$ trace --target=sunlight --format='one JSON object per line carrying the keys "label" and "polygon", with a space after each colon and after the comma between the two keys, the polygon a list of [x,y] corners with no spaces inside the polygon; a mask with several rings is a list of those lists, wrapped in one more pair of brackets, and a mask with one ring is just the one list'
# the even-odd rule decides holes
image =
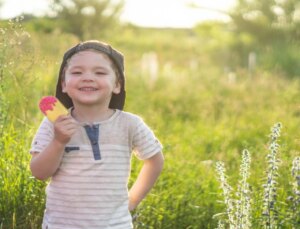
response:
{"label": "sunlight", "polygon": [[[121,17],[122,21],[129,22],[139,26],[152,27],[192,27],[196,24],[204,20],[227,20],[229,19],[227,15],[218,11],[226,11],[232,7],[237,0],[175,0],[177,1],[171,0],[125,0],[125,6]],[[0,18],[10,18],[25,13],[32,13],[39,16],[47,13],[49,1],[45,0],[4,0],[2,8],[0,11]],[[197,6],[192,8],[191,5]]]}
{"label": "sunlight", "polygon": [[[154,0],[150,1],[132,0],[127,0],[122,18],[123,20],[128,21],[141,26],[152,27],[193,27],[197,23],[204,20],[227,20],[230,18],[228,16],[220,12],[221,11],[225,12],[233,6],[236,1],[234,0],[215,0],[211,1],[207,0],[179,0],[175,1],[171,0]],[[191,7],[192,4],[196,7]]]}

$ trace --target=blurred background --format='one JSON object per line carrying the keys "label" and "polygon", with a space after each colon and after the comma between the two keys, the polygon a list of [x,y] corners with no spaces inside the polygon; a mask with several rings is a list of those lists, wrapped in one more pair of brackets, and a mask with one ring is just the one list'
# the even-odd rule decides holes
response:
{"label": "blurred background", "polygon": [[[30,156],[28,152],[33,135],[42,118],[37,105],[42,96],[54,94],[58,71],[64,52],[70,47],[82,40],[95,39],[109,43],[125,55],[125,62],[127,98],[125,110],[138,114],[150,125],[163,144],[166,161],[164,172],[151,193],[133,214],[137,217],[134,228],[190,228],[216,228],[220,219],[227,223],[226,208],[215,169],[216,161],[224,161],[233,187],[238,182],[242,149],[248,149],[252,157],[250,182],[253,201],[252,228],[263,228],[263,206],[264,192],[263,185],[269,164],[267,159],[270,127],[280,121],[283,127],[280,142],[280,163],[278,167],[276,213],[274,224],[280,228],[296,228],[299,224],[300,207],[292,205],[288,198],[295,193],[293,188],[292,161],[299,156],[300,72],[300,0],[176,0],[122,0],[0,0],[0,219],[0,229],[15,228],[39,228],[44,208],[44,190],[46,183],[37,181],[32,178],[28,167]],[[142,164],[133,157],[131,186]]]}

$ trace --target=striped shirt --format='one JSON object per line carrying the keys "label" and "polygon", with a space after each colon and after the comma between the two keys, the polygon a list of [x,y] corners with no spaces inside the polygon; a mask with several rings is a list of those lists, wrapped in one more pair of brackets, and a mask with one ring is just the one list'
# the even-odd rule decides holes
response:
{"label": "striped shirt", "polygon": [[[43,221],[43,229],[128,229],[133,227],[130,213],[128,210],[128,180],[130,173],[130,160],[132,151],[141,160],[147,159],[151,157],[162,150],[162,146],[148,126],[143,121],[140,117],[124,111],[116,110],[116,112],[107,120],[89,126],[90,131],[95,133],[91,135],[97,136],[97,142],[90,138],[85,124],[81,122],[76,132],[66,146],[64,154],[60,165],[58,169],[52,177],[46,189],[46,208]],[[29,152],[42,152],[52,139],[54,135],[53,124],[46,118],[44,118],[32,142],[32,146]]]}

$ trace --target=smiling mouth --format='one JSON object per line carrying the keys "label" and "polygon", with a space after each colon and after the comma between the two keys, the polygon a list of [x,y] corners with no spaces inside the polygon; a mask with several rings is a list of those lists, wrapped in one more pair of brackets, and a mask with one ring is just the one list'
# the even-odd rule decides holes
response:
{"label": "smiling mouth", "polygon": [[96,88],[88,87],[82,87],[84,88],[79,88],[80,91],[96,91],[97,89]]}

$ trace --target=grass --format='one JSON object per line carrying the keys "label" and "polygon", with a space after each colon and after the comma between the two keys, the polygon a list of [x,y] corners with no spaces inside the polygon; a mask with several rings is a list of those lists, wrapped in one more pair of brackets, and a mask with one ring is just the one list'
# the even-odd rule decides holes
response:
{"label": "grass", "polygon": [[[154,188],[133,214],[137,216],[134,228],[141,229],[149,228],[158,229],[188,229],[217,228],[218,220],[212,217],[225,209],[221,200],[222,192],[219,185],[215,168],[216,161],[223,161],[227,171],[229,183],[239,183],[239,159],[245,147],[251,154],[251,175],[247,179],[247,183],[251,184],[251,188],[256,190],[258,196],[264,193],[262,182],[265,176],[265,158],[268,147],[266,140],[269,134],[268,129],[273,123],[282,122],[283,130],[280,139],[280,157],[282,161],[278,170],[278,181],[277,197],[278,207],[283,216],[289,215],[293,222],[299,220],[297,207],[285,199],[290,196],[299,200],[298,189],[289,184],[298,180],[300,170],[294,169],[293,181],[288,181],[285,177],[291,177],[291,161],[299,154],[300,148],[298,134],[300,110],[300,85],[297,79],[289,80],[267,72],[258,71],[249,79],[246,71],[238,71],[236,80],[231,82],[218,66],[200,63],[210,63],[214,61],[204,59],[206,55],[201,54],[201,60],[193,66],[188,65],[188,60],[195,58],[192,47],[184,48],[185,39],[184,34],[178,34],[178,45],[172,43],[166,55],[163,48],[170,39],[162,39],[163,44],[157,45],[155,50],[161,60],[157,79],[150,87],[147,78],[140,73],[140,54],[153,48],[147,37],[145,41],[147,45],[142,49],[143,44],[140,39],[135,48],[134,34],[123,40],[114,40],[127,56],[127,94],[126,109],[143,117],[164,145],[165,165],[164,170]],[[41,35],[32,33],[30,38],[22,38],[22,44],[8,50],[0,45],[1,60],[8,64],[11,59],[15,63],[9,68],[0,67],[2,73],[1,84],[1,95],[0,182],[0,229],[20,228],[33,229],[40,228],[44,207],[44,193],[45,183],[33,179],[29,170],[30,156],[28,152],[32,137],[42,117],[37,107],[38,100],[43,95],[52,94],[62,53],[69,46],[75,42],[74,36],[52,34],[47,35],[48,43],[38,39]],[[261,203],[253,203],[252,218],[252,228],[258,228],[261,224]],[[141,164],[137,159],[133,158],[131,184],[138,174]],[[35,53],[31,60],[27,54],[26,47]],[[14,36],[13,29],[5,31],[7,36]],[[292,228],[290,223],[282,221],[284,228]],[[56,45],[53,51],[50,47],[54,42]],[[199,54],[201,50],[192,43]],[[15,96],[18,91],[23,96]],[[138,51],[130,55],[134,49]],[[172,53],[173,47],[176,52]]]}
{"label": "grass", "polygon": [[1,182],[0,189],[1,196],[0,207],[0,228],[6,229],[7,228],[38,228],[38,226],[41,222],[41,213],[43,212],[44,204],[44,191],[43,191],[45,184],[36,180],[31,176],[28,165],[30,158],[28,154],[28,146],[29,132],[16,130],[12,127],[6,127],[6,133],[2,135],[1,141],[2,145],[0,161],[0,178]]}

